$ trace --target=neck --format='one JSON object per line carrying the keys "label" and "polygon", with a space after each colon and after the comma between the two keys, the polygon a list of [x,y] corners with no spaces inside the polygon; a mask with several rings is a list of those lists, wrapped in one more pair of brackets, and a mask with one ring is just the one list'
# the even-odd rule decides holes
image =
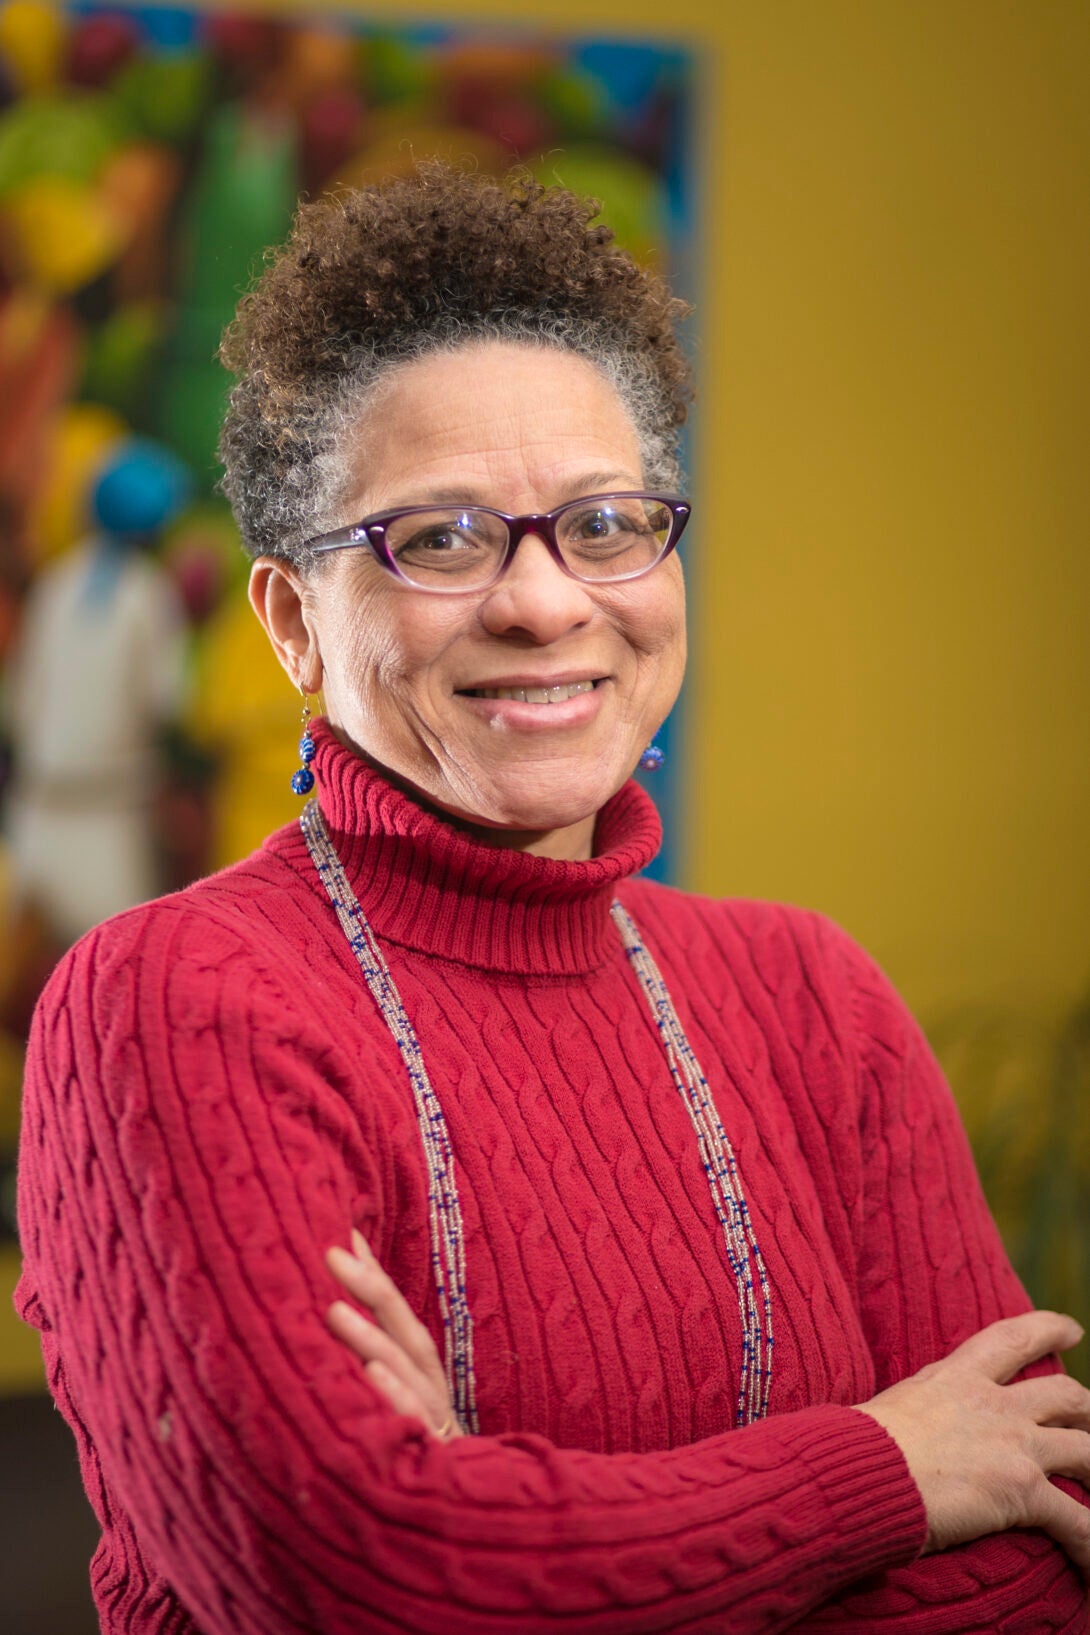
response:
{"label": "neck", "polygon": [[[484,825],[463,818],[427,802],[438,815],[454,823],[479,844],[493,848],[515,850],[530,855],[562,861],[584,861],[592,858],[596,813],[564,828],[541,831],[527,831]],[[423,803],[427,798],[412,791]]]}
{"label": "neck", "polygon": [[[529,852],[543,837],[477,826],[426,806],[414,791],[394,786],[385,774],[340,743],[324,720],[314,722],[316,787],[330,837],[355,892],[379,938],[482,969],[540,975],[594,970],[615,952],[616,936],[609,909],[618,887],[651,860],[662,833],[652,802],[636,784],[626,784],[594,818],[593,855],[573,858]],[[288,827],[279,841],[289,852],[298,844],[305,858],[307,879],[314,873],[297,823]],[[555,845],[575,839],[568,828],[549,837]]]}
{"label": "neck", "polygon": [[340,741],[392,784],[438,817],[450,823],[475,842],[489,848],[514,850],[530,855],[562,861],[586,861],[594,856],[594,838],[597,816],[594,812],[572,824],[560,828],[523,830],[485,822],[458,809],[443,806],[414,784],[360,749],[342,730],[335,726],[334,731]]}

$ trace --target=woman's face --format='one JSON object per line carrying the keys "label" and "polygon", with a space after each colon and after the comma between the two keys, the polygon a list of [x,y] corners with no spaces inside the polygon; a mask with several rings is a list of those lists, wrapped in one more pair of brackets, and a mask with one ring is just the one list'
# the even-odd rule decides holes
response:
{"label": "woman's face", "polygon": [[[341,739],[442,810],[467,823],[483,839],[559,857],[591,856],[595,813],[626,779],[677,697],[685,660],[683,578],[676,554],[637,581],[588,585],[562,574],[539,537],[528,536],[504,578],[486,590],[446,596],[410,590],[381,568],[365,546],[332,553],[305,579],[266,559],[255,566],[253,597],[293,678],[324,695],[328,716]],[[616,392],[592,366],[575,355],[546,348],[485,342],[415,361],[394,374],[360,425],[350,457],[360,477],[346,510],[346,522],[399,506],[438,501],[482,504],[510,513],[544,512],[585,494],[640,489],[644,482],[635,430]],[[497,689],[545,689],[577,682],[593,685],[559,703],[481,696]],[[295,597],[293,635],[284,641],[285,618]]]}

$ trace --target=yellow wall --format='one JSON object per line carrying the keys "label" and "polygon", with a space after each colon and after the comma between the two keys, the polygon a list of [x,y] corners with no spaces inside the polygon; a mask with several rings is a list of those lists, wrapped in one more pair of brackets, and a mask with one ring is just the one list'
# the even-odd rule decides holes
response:
{"label": "yellow wall", "polygon": [[963,999],[997,997],[1048,1010],[1090,983],[1090,98],[1090,8],[1081,0],[830,0],[790,3],[727,6],[721,30],[726,108],[718,117],[705,320],[708,435],[703,445],[700,498],[725,518],[719,538],[706,529],[695,746],[702,765],[693,816],[691,881],[705,889],[787,896],[831,911],[877,953],[924,1017]]}
{"label": "yellow wall", "polygon": [[[693,775],[687,884],[702,890],[783,897],[829,911],[871,947],[925,1018],[967,999],[997,999],[1048,1015],[1090,982],[1090,206],[1090,6],[1079,0],[713,0],[531,0],[518,15],[560,27],[662,33],[699,45],[704,72],[705,275],[696,325],[702,381],[695,478],[700,513],[691,533],[696,659],[690,714]],[[418,14],[510,19],[510,0],[455,6],[435,0]]]}

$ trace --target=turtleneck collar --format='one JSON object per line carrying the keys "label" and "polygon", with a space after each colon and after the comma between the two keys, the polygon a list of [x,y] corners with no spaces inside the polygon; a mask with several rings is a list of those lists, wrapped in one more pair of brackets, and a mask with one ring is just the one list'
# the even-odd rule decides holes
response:
{"label": "turtleneck collar", "polygon": [[[628,782],[599,812],[595,833],[595,857],[586,861],[559,861],[501,847],[487,847],[398,788],[357,755],[342,746],[324,720],[311,726],[317,749],[313,765],[321,807],[329,833],[364,912],[380,939],[476,967],[506,973],[553,975],[593,970],[615,952],[618,939],[608,914],[618,884],[648,864],[661,843],[661,825],[653,802],[635,782]],[[291,856],[325,896],[297,830],[300,857]]]}

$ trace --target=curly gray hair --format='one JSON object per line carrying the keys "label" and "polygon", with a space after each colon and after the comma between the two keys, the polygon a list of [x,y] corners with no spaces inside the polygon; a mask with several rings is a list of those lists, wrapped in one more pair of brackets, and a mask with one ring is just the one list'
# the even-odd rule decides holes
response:
{"label": "curly gray hair", "polygon": [[517,178],[498,183],[431,162],[408,178],[303,206],[291,239],[240,306],[220,353],[237,375],[219,444],[226,492],[248,552],[287,559],[304,571],[314,565],[307,540],[357,519],[344,514],[353,478],[352,442],[376,396],[397,370],[426,355],[494,341],[567,350],[590,362],[616,390],[636,430],[647,484],[673,490],[682,483],[677,440],[691,394],[690,376],[673,325],[686,310],[659,278],[613,246],[608,228],[589,226],[597,204]]}

